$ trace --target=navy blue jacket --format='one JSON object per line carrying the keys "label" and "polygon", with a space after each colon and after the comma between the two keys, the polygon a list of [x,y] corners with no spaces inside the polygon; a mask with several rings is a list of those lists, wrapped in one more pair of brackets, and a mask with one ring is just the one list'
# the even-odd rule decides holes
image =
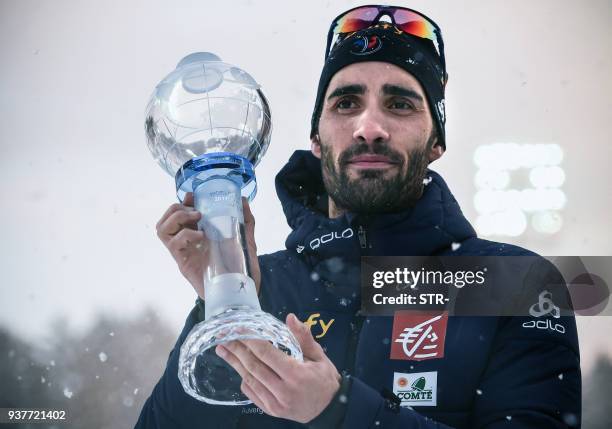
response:
{"label": "navy blue jacket", "polygon": [[[530,317],[449,317],[446,324],[443,357],[420,360],[391,359],[393,317],[365,317],[360,315],[359,269],[361,256],[424,255],[534,255],[520,247],[478,239],[443,179],[432,171],[427,172],[432,179],[415,207],[404,213],[383,215],[369,220],[350,213],[336,219],[329,219],[326,210],[327,199],[321,177],[319,161],[307,151],[296,151],[276,179],[277,192],[292,231],[286,241],[286,250],[259,257],[262,275],[260,298],[263,309],[283,319],[291,311],[303,321],[310,320],[312,332],[338,370],[350,374],[352,378],[342,427],[347,429],[370,428],[563,428],[580,426],[581,386],[578,344],[574,319],[570,317],[555,319],[564,330],[524,328]],[[179,347],[201,316],[196,306],[191,313],[169,358],[166,370],[142,409],[136,428],[301,428],[301,424],[269,416],[253,405],[242,407],[212,406],[197,401],[184,393],[177,376]],[[409,400],[398,407],[382,391],[401,392],[403,386]]]}

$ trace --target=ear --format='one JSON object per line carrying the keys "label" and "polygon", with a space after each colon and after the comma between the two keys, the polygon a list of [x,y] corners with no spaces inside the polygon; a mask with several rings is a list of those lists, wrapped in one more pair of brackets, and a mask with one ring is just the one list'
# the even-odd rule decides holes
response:
{"label": "ear", "polygon": [[316,158],[321,159],[321,146],[320,139],[318,134],[317,134],[311,138],[311,151]]}
{"label": "ear", "polygon": [[429,162],[430,163],[438,159],[444,154],[444,150],[441,144],[436,143],[433,146],[430,150],[428,154],[428,158]]}

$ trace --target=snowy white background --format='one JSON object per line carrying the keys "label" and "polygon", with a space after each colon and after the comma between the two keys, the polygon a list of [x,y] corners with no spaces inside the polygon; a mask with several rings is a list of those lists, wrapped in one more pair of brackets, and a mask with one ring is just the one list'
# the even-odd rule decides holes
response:
{"label": "snowy white background", "polygon": [[[274,190],[273,177],[294,150],[308,148],[309,121],[322,61],[328,23],[338,13],[360,2],[312,0],[306,2],[268,1],[66,1],[0,0],[0,204],[0,322],[27,340],[43,341],[50,336],[50,321],[62,316],[75,331],[87,328],[96,313],[133,314],[151,303],[177,332],[196,297],[155,235],[155,223],[174,198],[173,180],[162,171],[147,152],[143,130],[143,110],[154,85],[191,51],[210,50],[249,71],[263,86],[273,109],[274,132],[270,149],[257,170],[260,191],[252,207],[257,220],[256,237],[261,254],[282,248],[288,229]],[[611,170],[612,66],[611,7],[609,1],[433,1],[413,0],[409,6],[423,11],[440,23],[445,35],[450,80],[447,87],[448,151],[434,166],[446,179],[469,219],[475,219],[472,151],[480,144],[502,141],[561,144],[565,152],[566,191],[565,226],[559,235],[543,240],[529,235],[512,241],[546,255],[610,255]],[[600,334],[612,330],[612,318],[579,319],[583,365],[589,368],[598,350],[612,350]]]}

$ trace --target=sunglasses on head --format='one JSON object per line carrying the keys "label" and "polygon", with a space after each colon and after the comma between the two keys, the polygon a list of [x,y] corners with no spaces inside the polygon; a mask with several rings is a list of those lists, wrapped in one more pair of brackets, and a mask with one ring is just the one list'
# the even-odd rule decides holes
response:
{"label": "sunglasses on head", "polygon": [[445,63],[443,41],[440,28],[435,22],[419,12],[404,7],[375,5],[358,6],[345,12],[333,20],[329,30],[325,55],[326,60],[332,49],[349,34],[385,22],[380,19],[388,16],[391,25],[406,33],[417,37],[432,40],[442,64],[445,70]]}

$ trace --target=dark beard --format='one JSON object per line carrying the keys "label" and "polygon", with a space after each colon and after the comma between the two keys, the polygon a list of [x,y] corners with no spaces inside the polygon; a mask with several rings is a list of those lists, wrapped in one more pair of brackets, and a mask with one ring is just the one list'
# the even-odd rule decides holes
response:
{"label": "dark beard", "polygon": [[[435,137],[433,132],[423,149],[415,149],[408,154],[408,166],[404,165],[406,161],[396,152],[387,147],[384,143],[376,142],[370,147],[366,142],[351,147],[340,154],[338,162],[340,171],[336,170],[330,145],[321,142],[321,154],[323,181],[328,194],[339,209],[361,214],[369,214],[398,212],[414,206],[423,193],[424,186],[423,182],[429,162],[426,152],[432,147]],[[348,177],[346,166],[352,157],[367,153],[382,155],[397,163],[398,173],[391,177],[384,177],[386,171],[368,170],[359,173],[360,177],[352,180]]]}

